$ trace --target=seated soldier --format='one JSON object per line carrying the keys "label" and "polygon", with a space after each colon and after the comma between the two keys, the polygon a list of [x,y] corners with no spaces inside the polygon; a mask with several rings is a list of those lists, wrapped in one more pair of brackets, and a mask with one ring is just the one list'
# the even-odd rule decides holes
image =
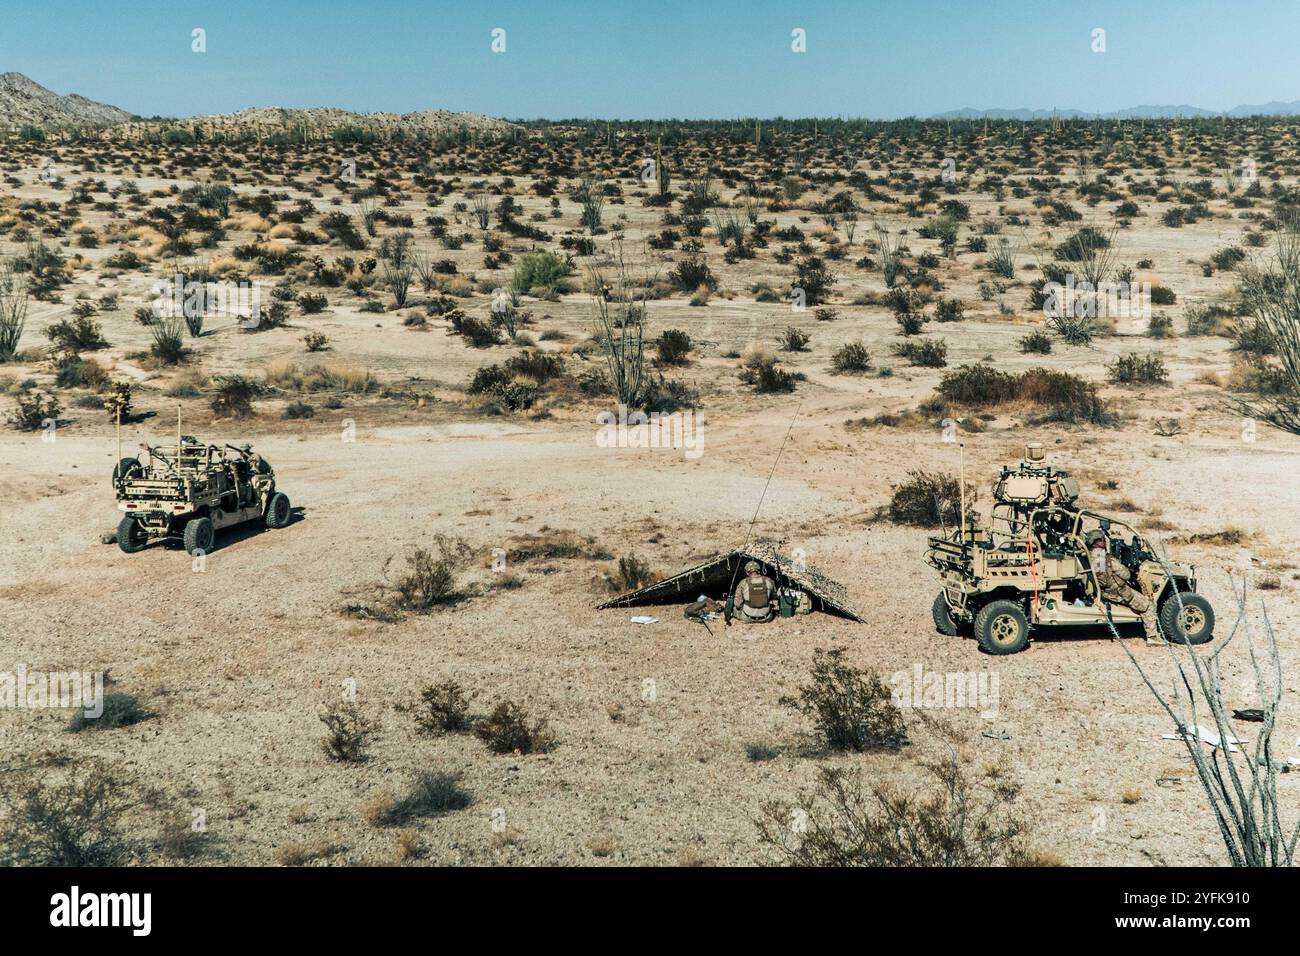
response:
{"label": "seated soldier", "polygon": [[1166,644],[1160,635],[1153,603],[1148,596],[1131,586],[1131,577],[1129,569],[1110,553],[1108,536],[1101,529],[1095,529],[1086,535],[1085,542],[1089,550],[1089,559],[1101,591],[1101,599],[1109,604],[1117,604],[1129,607],[1140,615],[1148,644]]}
{"label": "seated soldier", "polygon": [[746,563],[744,568],[746,576],[737,586],[729,602],[727,624],[733,615],[747,622],[758,623],[770,621],[776,614],[774,605],[777,595],[777,588],[774,581],[762,573],[762,568],[757,561],[751,560]]}

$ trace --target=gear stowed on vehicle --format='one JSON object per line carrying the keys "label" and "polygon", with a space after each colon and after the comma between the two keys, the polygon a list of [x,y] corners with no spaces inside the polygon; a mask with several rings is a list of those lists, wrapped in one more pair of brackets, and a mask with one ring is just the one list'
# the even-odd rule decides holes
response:
{"label": "gear stowed on vehicle", "polygon": [[1206,644],[1213,637],[1214,617],[1212,606],[1197,590],[1196,572],[1193,565],[1158,560],[1150,543],[1124,521],[1078,507],[1079,485],[1068,473],[1044,463],[1041,444],[1028,444],[1025,459],[1016,468],[1004,467],[994,487],[995,502],[987,529],[964,511],[957,530],[930,538],[925,560],[939,572],[942,587],[931,609],[936,629],[945,634],[973,633],[983,651],[1001,656],[1026,649],[1032,632],[1041,628],[1078,625],[1127,625],[1142,621],[1140,612],[1108,598],[1089,558],[1089,544],[1102,538],[1110,560],[1131,574],[1132,588],[1153,603],[1160,631],[1169,642]]}
{"label": "gear stowed on vehicle", "polygon": [[124,513],[116,532],[118,548],[129,554],[142,550],[153,540],[180,541],[187,553],[212,551],[217,531],[261,519],[269,529],[283,528],[290,522],[291,506],[288,497],[277,489],[274,469],[248,445],[211,445],[180,433],[179,417],[176,446],[146,446],[147,459],[121,457],[119,436],[119,461],[112,474],[118,509]]}

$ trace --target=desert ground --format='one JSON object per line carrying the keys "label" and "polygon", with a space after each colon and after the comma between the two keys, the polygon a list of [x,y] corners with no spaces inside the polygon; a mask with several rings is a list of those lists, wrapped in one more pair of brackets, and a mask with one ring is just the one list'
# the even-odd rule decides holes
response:
{"label": "desert ground", "polygon": [[[341,135],[302,142],[221,135],[14,138],[0,145],[0,248],[33,292],[17,353],[0,367],[0,414],[18,415],[21,400],[59,403],[34,429],[0,428],[0,669],[103,671],[149,713],[131,725],[70,733],[67,710],[0,711],[7,768],[52,778],[90,761],[133,798],[122,819],[135,863],[739,865],[782,862],[757,836],[765,804],[800,807],[824,766],[920,794],[931,784],[923,763],[953,747],[972,770],[995,767],[1022,786],[1006,811],[1024,818],[1035,861],[1071,865],[1223,864],[1226,854],[1185,750],[1124,649],[1172,696],[1174,649],[1146,646],[1137,633],[1038,634],[1025,653],[997,658],[935,630],[930,614],[938,577],[922,560],[931,529],[891,518],[891,495],[916,472],[956,473],[955,421],[978,510],[988,511],[992,479],[1033,440],[1080,481],[1084,504],[1134,522],[1179,560],[1193,562],[1225,635],[1237,616],[1232,585],[1246,580],[1256,638],[1266,613],[1278,637],[1285,684],[1277,757],[1300,756],[1295,684],[1299,666],[1300,437],[1242,415],[1272,357],[1243,333],[1239,269],[1268,262],[1296,193],[1292,124],[901,124],[870,126],[527,126],[505,136],[399,141]],[[226,532],[202,565],[163,543],[129,556],[100,538],[118,525],[111,475],[118,447],[105,400],[120,381],[131,384],[123,447],[174,442],[178,406],[184,432],[214,443],[252,442],[296,507],[289,527]],[[667,576],[752,537],[774,538],[844,585],[864,624],[816,613],[756,626],[691,623],[677,606],[595,611],[620,586],[620,557]],[[898,750],[841,754],[820,749],[806,718],[781,702],[807,682],[815,651],[834,647],[864,671],[997,673],[998,711],[905,712],[910,743]],[[600,446],[596,416],[614,407],[596,302],[603,283],[643,297],[646,365],[661,409],[703,416],[703,450]],[[1099,320],[1090,341],[1069,345],[1030,298],[1061,245],[1086,227],[1107,238],[1119,269],[1174,296],[1152,309],[1172,324]],[[155,283],[179,272],[202,280],[252,280],[281,315],[255,330],[216,315],[169,360],[148,313]],[[479,717],[507,699],[548,722],[555,743],[546,753],[493,753],[473,733],[421,734],[409,710],[424,686],[456,680]],[[1021,399],[970,405],[943,398],[945,376],[988,363],[1009,374],[1040,367],[1083,378],[1106,411],[1092,421]],[[462,541],[454,597],[427,610],[380,613],[407,556]],[[468,806],[387,826],[374,811],[428,770],[458,775]],[[321,712],[355,691],[354,707],[376,726],[362,761],[329,760]],[[1233,706],[1258,706],[1240,636],[1221,662]],[[470,390],[480,369],[539,353],[559,358],[543,375],[515,365],[497,386]],[[801,309],[788,295],[813,257],[835,280]],[[537,251],[553,252],[566,273],[535,287],[515,280]],[[439,265],[398,303],[392,280],[411,255]],[[1160,356],[1164,374],[1125,383],[1113,371],[1131,353]],[[915,298],[894,309],[880,250],[902,242],[897,285]],[[942,339],[941,365],[915,364],[895,346]],[[499,329],[493,290],[513,288],[517,331]],[[669,364],[656,346],[668,329],[689,334],[688,354]],[[452,317],[476,319],[496,342],[478,347]],[[1005,239],[1013,276],[997,278],[987,261]],[[1278,778],[1283,810],[1294,818],[1300,782]],[[803,351],[781,348],[790,326],[811,337]],[[1021,351],[1032,332],[1051,336],[1049,353]],[[928,316],[918,335],[901,335],[902,314]],[[189,840],[175,835],[199,810],[206,828]],[[683,262],[707,265],[708,280],[684,282]],[[863,368],[842,358],[853,342],[870,354]],[[223,402],[235,376],[250,404]],[[1208,308],[1213,329],[1189,334]]]}

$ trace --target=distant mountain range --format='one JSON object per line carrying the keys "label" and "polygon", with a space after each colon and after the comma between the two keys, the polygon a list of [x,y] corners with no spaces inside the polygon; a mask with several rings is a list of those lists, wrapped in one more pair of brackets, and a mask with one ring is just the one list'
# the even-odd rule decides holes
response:
{"label": "distant mountain range", "polygon": [[1213,111],[1189,105],[1142,105],[1111,112],[1093,113],[1072,109],[1054,110],[1032,109],[998,109],[978,110],[971,108],[964,108],[933,115],[931,119],[981,119],[1030,121],[1050,119],[1054,116],[1063,119],[1160,119],[1225,117],[1234,118],[1253,116],[1281,116],[1300,115],[1300,101],[1273,101],[1265,104],[1238,106],[1226,111]]}
{"label": "distant mountain range", "polygon": [[[418,129],[432,132],[463,127],[483,131],[501,132],[513,125],[503,120],[474,113],[449,112],[442,110],[400,114],[383,112],[359,113],[333,108],[288,109],[279,107],[259,107],[211,116],[194,117],[186,122],[293,129],[305,123],[316,128],[351,126],[375,132],[400,129]],[[58,95],[20,73],[0,73],[0,128],[25,125],[107,127],[131,122],[135,117],[123,109],[90,100],[77,94]],[[958,109],[934,115],[931,120],[1048,120],[1054,116],[1063,119],[1156,119],[1300,115],[1300,100],[1238,106],[1222,113],[1188,105],[1143,105],[1106,113],[1094,113],[1073,109]]]}

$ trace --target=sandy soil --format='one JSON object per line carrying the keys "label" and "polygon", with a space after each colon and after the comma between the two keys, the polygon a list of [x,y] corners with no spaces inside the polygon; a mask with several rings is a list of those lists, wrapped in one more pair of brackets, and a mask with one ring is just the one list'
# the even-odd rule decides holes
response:
{"label": "sandy soil", "polygon": [[[103,413],[72,408],[53,442],[7,430],[0,434],[0,668],[110,670],[118,688],[141,696],[158,716],[130,728],[68,735],[66,712],[0,712],[0,743],[10,756],[59,749],[108,757],[208,812],[211,862],[273,863],[278,848],[325,841],[339,848],[326,862],[377,863],[394,859],[394,831],[365,823],[359,806],[385,786],[400,792],[423,769],[458,771],[475,801],[469,809],[415,824],[424,863],[742,864],[766,861],[753,822],[765,800],[795,800],[823,765],[861,768],[869,778],[921,784],[918,758],[934,745],[913,720],[915,744],[899,755],[810,756],[806,722],[779,701],[805,681],[815,648],[845,647],[852,661],[879,671],[996,672],[1001,684],[997,717],[948,712],[974,765],[1006,763],[1023,782],[1035,847],[1071,865],[1222,863],[1222,849],[1185,753],[1121,647],[1104,634],[1040,639],[1014,658],[985,657],[971,641],[937,635],[929,620],[936,579],[921,559],[927,533],[873,518],[908,469],[955,470],[954,449],[931,427],[848,427],[847,421],[914,407],[929,396],[943,371],[910,368],[887,354],[897,328],[885,308],[848,303],[880,278],[839,264],[835,323],[749,297],[752,281],[789,282],[770,262],[723,265],[710,242],[710,261],[734,295],[695,309],[679,298],[651,303],[652,329],[687,328],[704,346],[682,376],[701,390],[706,450],[692,461],[678,451],[597,447],[594,401],[554,400],[543,415],[484,416],[461,390],[476,368],[514,351],[468,349],[435,319],[427,332],[403,329],[396,316],[359,313],[351,296],[288,328],[248,336],[226,329],[199,341],[204,370],[257,372],[282,359],[310,363],[299,341],[306,328],[327,332],[333,349],[320,358],[370,370],[386,385],[418,390],[424,401],[353,396],[301,423],[280,420],[281,397],[261,401],[255,420],[214,422],[203,399],[182,399],[187,430],[212,441],[254,441],[301,514],[287,529],[224,535],[200,574],[181,551],[159,547],[131,557],[97,541],[118,519],[108,478],[116,453]],[[1260,592],[1281,641],[1289,705],[1300,663],[1294,551],[1300,544],[1300,439],[1261,427],[1252,443],[1203,374],[1229,370],[1225,340],[1177,338],[1161,343],[1172,385],[1103,391],[1125,418],[1117,429],[1029,426],[1020,411],[1002,412],[966,438],[966,474],[982,486],[1031,439],[1080,478],[1089,505],[1164,523],[1171,553],[1198,566],[1203,591],[1231,623],[1230,575],[1277,573],[1280,589]],[[523,586],[504,590],[488,567],[493,549],[548,528],[591,534],[614,556],[635,553],[664,574],[741,543],[790,423],[794,422],[753,533],[777,538],[847,586],[864,625],[818,615],[760,627],[700,628],[665,606],[655,626],[632,625],[629,611],[594,611],[613,562],[578,559],[509,563]],[[338,612],[357,590],[381,579],[387,559],[442,532],[466,539],[476,555],[464,581],[482,592],[454,607],[388,624],[355,620]],[[1113,356],[1151,343],[1129,335],[1032,359],[1015,350],[1033,315],[1003,317],[975,294],[977,256],[964,255],[943,273],[947,291],[968,303],[967,320],[926,330],[947,338],[951,368],[994,354],[1012,370],[1042,363],[1100,381]],[[100,360],[141,382],[136,405],[155,416],[125,428],[124,443],[167,441],[175,428],[171,378],[126,357],[148,346],[148,330],[130,318],[153,280],[145,272],[111,276],[84,271],[58,305],[34,305],[27,334],[32,343],[79,290],[119,290],[119,310],[100,317],[113,346]],[[420,687],[449,677],[475,692],[475,713],[506,697],[549,719],[560,745],[544,756],[493,756],[472,736],[421,737],[403,711]],[[1124,261],[1155,258],[1162,281],[1188,299],[1221,290],[1192,264],[1223,244],[1223,221],[1172,231],[1146,221],[1124,235]],[[734,352],[796,323],[814,336],[811,350],[782,360],[808,377],[793,396],[761,397],[736,384]],[[320,710],[347,686],[381,728],[364,765],[339,765],[322,756]],[[578,338],[590,331],[590,297],[573,293],[556,302],[528,301],[538,325]],[[858,339],[893,376],[831,374],[830,354]],[[1235,527],[1249,534],[1239,547],[1180,543],[1179,535]],[[1169,688],[1169,651],[1131,640],[1131,651]],[[630,234],[653,228],[659,213],[631,202],[606,211],[627,214]],[[1251,706],[1240,655],[1227,654],[1226,681]],[[1300,718],[1290,707],[1275,738],[1294,756]],[[780,752],[770,761],[749,761],[745,745],[764,742]],[[1174,438],[1154,435],[1156,419],[1182,423]],[[1283,805],[1295,807],[1298,782],[1283,776]],[[480,249],[446,254],[473,271]]]}

